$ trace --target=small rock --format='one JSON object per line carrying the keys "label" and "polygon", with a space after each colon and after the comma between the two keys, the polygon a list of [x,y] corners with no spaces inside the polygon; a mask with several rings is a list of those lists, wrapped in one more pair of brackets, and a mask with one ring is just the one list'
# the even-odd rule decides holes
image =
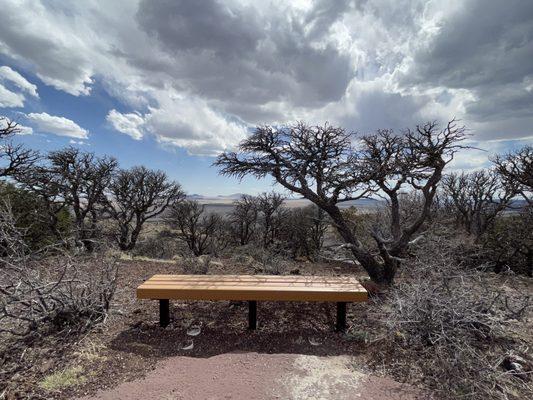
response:
{"label": "small rock", "polygon": [[46,360],[40,365],[38,369],[40,373],[45,373],[51,369],[52,369],[53,365],[53,361],[49,360]]}
{"label": "small rock", "polygon": [[210,267],[212,268],[216,267],[217,268],[223,268],[224,266],[225,265],[221,262],[217,261],[211,261],[210,263]]}
{"label": "small rock", "polygon": [[513,354],[508,354],[504,359],[501,364],[502,367],[509,372],[525,381],[529,380],[529,375],[533,369],[529,362],[521,357],[517,355]]}

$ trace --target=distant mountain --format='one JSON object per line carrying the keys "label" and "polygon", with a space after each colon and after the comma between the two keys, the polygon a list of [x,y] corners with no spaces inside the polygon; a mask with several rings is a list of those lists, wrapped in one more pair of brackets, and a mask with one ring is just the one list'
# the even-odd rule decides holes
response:
{"label": "distant mountain", "polygon": [[225,195],[220,195],[216,196],[216,198],[223,199],[239,199],[245,194],[241,193],[233,193],[235,194]]}
{"label": "distant mountain", "polygon": [[190,200],[199,200],[204,199],[204,196],[199,194],[189,194],[191,195],[186,195],[186,198]]}
{"label": "distant mountain", "polygon": [[191,194],[186,196],[187,199],[192,200],[212,200],[210,201],[217,200],[235,200],[239,199],[244,195],[241,193],[233,193],[235,194],[225,195],[220,195],[212,196],[197,194]]}
{"label": "distant mountain", "polygon": [[[236,193],[228,195],[223,195],[209,196],[197,194],[193,194],[187,195],[187,199],[199,201],[199,202],[213,204],[218,202],[231,204],[232,202],[241,198],[245,194],[241,193]],[[346,208],[352,206],[368,208],[376,207],[383,203],[383,200],[368,198],[355,200],[339,203],[340,208]],[[294,207],[305,206],[312,203],[310,201],[304,198],[296,197],[288,197],[285,202],[286,205]]]}

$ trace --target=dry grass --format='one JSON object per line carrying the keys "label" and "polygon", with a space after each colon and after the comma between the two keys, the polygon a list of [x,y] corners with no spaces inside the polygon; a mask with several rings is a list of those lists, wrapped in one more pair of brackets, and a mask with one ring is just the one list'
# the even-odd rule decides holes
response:
{"label": "dry grass", "polygon": [[83,384],[87,381],[87,378],[83,375],[84,369],[80,366],[65,369],[54,373],[45,377],[39,384],[40,387],[48,391],[55,391]]}

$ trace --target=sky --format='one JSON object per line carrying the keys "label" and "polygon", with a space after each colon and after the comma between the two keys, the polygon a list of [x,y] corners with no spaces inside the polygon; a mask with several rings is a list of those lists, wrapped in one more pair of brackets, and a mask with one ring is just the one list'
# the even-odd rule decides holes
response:
{"label": "sky", "polygon": [[512,150],[533,142],[533,0],[401,1],[397,0],[349,1],[146,0],[24,1],[0,0],[3,20],[0,26],[0,115],[15,119],[24,128],[16,140],[42,152],[69,146],[117,158],[124,169],[139,164],[164,171],[190,194],[217,195],[259,192],[272,189],[271,180],[235,179],[220,176],[212,163],[218,153],[231,150],[259,124],[285,125],[301,120],[313,124],[331,123],[364,135],[381,127],[401,130],[429,120],[445,122],[456,116],[470,130],[469,144],[479,149],[460,152],[450,168],[467,171],[488,166],[490,154]]}

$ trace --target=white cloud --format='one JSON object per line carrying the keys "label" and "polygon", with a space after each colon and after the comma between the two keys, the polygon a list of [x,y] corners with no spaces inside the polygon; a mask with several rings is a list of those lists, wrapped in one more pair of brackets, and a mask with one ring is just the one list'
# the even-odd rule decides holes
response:
{"label": "white cloud", "polygon": [[0,69],[0,80],[9,81],[11,82],[20,89],[25,92],[34,97],[39,97],[37,91],[37,86],[31,83],[27,80],[20,74],[7,66],[2,66]]}
{"label": "white cloud", "polygon": [[54,116],[44,113],[30,113],[25,116],[36,128],[39,131],[56,135],[80,139],[88,139],[88,131],[82,128],[73,121],[64,117]]}
{"label": "white cloud", "polygon": [[23,94],[11,91],[1,84],[0,85],[0,107],[10,108],[15,107],[23,107],[25,98]]}
{"label": "white cloud", "polygon": [[144,118],[140,115],[136,113],[128,113],[124,114],[112,109],[106,117],[106,120],[112,125],[114,129],[122,133],[124,133],[136,140],[140,140],[143,136],[142,127],[145,122]]}
{"label": "white cloud", "polygon": [[165,146],[186,148],[190,154],[199,155],[215,155],[222,151],[229,149],[246,137],[247,127],[242,122],[230,121],[219,112],[212,109],[204,101],[197,99],[183,98],[178,96],[168,97],[159,99],[157,107],[149,107],[149,111],[143,115],[132,113],[123,114],[113,109],[109,113],[106,118],[116,130],[138,140],[147,135],[152,135],[158,141]]}
{"label": "white cloud", "polygon": [[82,145],[87,145],[88,143],[81,140],[77,140],[71,139],[69,141],[70,144],[75,145],[84,146]]}
{"label": "white cloud", "polygon": [[33,134],[33,128],[32,128],[28,126],[21,125],[19,124],[17,128],[19,129],[18,135],[29,135]]}
{"label": "white cloud", "polygon": [[[22,75],[7,66],[0,66],[0,107],[10,108],[17,107],[24,107],[25,94],[38,98],[37,87],[25,79]],[[4,85],[6,84],[12,85],[9,89]]]}
{"label": "white cloud", "polygon": [[41,1],[24,0],[20,1],[10,0],[4,0],[2,4],[3,15],[9,15],[8,21],[0,25],[0,51],[14,59],[22,62],[31,67],[39,78],[47,84],[74,95],[85,95],[90,93],[93,72],[91,57],[93,53],[90,49],[95,43],[98,32],[93,32],[93,37],[82,37],[75,31],[83,31],[84,23],[74,18],[68,11],[53,7],[47,8]]}
{"label": "white cloud", "polygon": [[171,96],[166,95],[158,99],[158,107],[150,108],[150,112],[145,116],[146,122],[146,130],[155,136],[163,144],[186,148],[191,154],[202,155],[215,155],[222,151],[230,149],[246,137],[247,129],[243,123],[228,118],[219,111],[213,109],[208,103],[201,99],[175,95]]}
{"label": "white cloud", "polygon": [[[33,129],[30,127],[19,124],[17,124],[18,135],[30,135],[33,133]],[[0,120],[0,129],[6,127],[6,117],[0,114],[0,118],[4,118]]]}

